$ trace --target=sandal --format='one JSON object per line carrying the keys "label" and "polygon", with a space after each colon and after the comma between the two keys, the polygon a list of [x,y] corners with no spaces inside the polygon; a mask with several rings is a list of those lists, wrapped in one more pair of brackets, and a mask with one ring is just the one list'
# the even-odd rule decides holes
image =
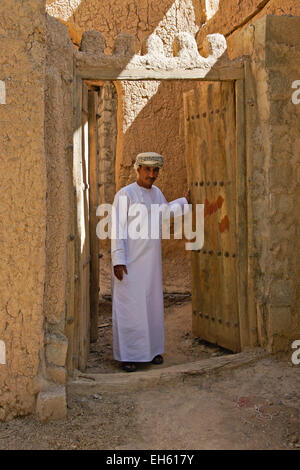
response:
{"label": "sandal", "polygon": [[159,365],[163,363],[163,361],[164,361],[162,356],[160,355],[156,355],[158,356],[155,356],[151,362],[152,364]]}
{"label": "sandal", "polygon": [[122,362],[121,367],[124,371],[128,372],[132,372],[136,371],[137,367],[136,367],[135,363],[131,362]]}

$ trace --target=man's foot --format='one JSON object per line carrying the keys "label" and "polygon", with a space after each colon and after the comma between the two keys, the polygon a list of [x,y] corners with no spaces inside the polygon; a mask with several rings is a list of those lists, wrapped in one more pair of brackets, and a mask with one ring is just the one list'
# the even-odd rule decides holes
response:
{"label": "man's foot", "polygon": [[136,371],[137,367],[136,367],[135,363],[131,362],[122,362],[121,365],[122,369],[127,372],[132,372]]}
{"label": "man's foot", "polygon": [[164,361],[162,356],[160,355],[156,355],[158,356],[155,356],[151,362],[153,364],[158,365],[163,363],[163,361]]}

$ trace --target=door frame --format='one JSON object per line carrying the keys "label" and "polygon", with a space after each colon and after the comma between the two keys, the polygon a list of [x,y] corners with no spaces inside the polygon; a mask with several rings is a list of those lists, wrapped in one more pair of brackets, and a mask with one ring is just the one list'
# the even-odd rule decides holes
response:
{"label": "door frame", "polygon": [[[132,81],[151,80],[181,80],[210,81],[230,81],[235,83],[236,105],[236,131],[237,135],[236,142],[237,147],[236,190],[237,204],[236,219],[237,240],[239,253],[238,262],[238,305],[240,328],[241,350],[253,345],[253,330],[251,335],[250,329],[256,323],[256,319],[248,317],[248,313],[254,310],[248,307],[248,250],[247,197],[247,173],[246,140],[245,81],[245,61],[233,62],[229,66],[216,68],[209,71],[205,77],[196,70],[150,71],[146,69],[141,69],[121,72],[113,69],[107,70],[106,66],[100,67],[92,67],[78,68],[74,59],[73,102],[73,179],[75,199],[75,211],[77,215],[77,204],[76,191],[80,182],[78,175],[78,162],[82,162],[82,127],[81,123],[82,95],[82,82],[90,80],[97,81],[110,80],[117,81],[128,80]],[[78,272],[78,264],[80,260],[80,237],[75,236],[75,273]],[[76,298],[74,317],[78,317],[78,307],[80,303]],[[77,236],[80,229],[77,219],[75,223]],[[79,289],[75,289],[75,296],[78,295]]]}

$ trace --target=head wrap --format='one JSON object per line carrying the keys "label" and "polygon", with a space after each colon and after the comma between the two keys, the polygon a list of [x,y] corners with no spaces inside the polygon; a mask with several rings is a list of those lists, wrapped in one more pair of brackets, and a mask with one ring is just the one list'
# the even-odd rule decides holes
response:
{"label": "head wrap", "polygon": [[153,166],[161,168],[162,167],[164,163],[164,159],[163,158],[160,154],[153,152],[145,152],[137,155],[134,167],[138,167],[140,165]]}

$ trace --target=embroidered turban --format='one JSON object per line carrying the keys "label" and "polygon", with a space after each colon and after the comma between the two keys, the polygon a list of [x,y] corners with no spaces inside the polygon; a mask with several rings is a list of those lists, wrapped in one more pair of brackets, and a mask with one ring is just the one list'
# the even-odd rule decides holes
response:
{"label": "embroidered turban", "polygon": [[145,152],[137,155],[135,163],[135,168],[139,166],[140,165],[153,166],[161,168],[163,166],[164,162],[163,156],[159,154],[154,152]]}

